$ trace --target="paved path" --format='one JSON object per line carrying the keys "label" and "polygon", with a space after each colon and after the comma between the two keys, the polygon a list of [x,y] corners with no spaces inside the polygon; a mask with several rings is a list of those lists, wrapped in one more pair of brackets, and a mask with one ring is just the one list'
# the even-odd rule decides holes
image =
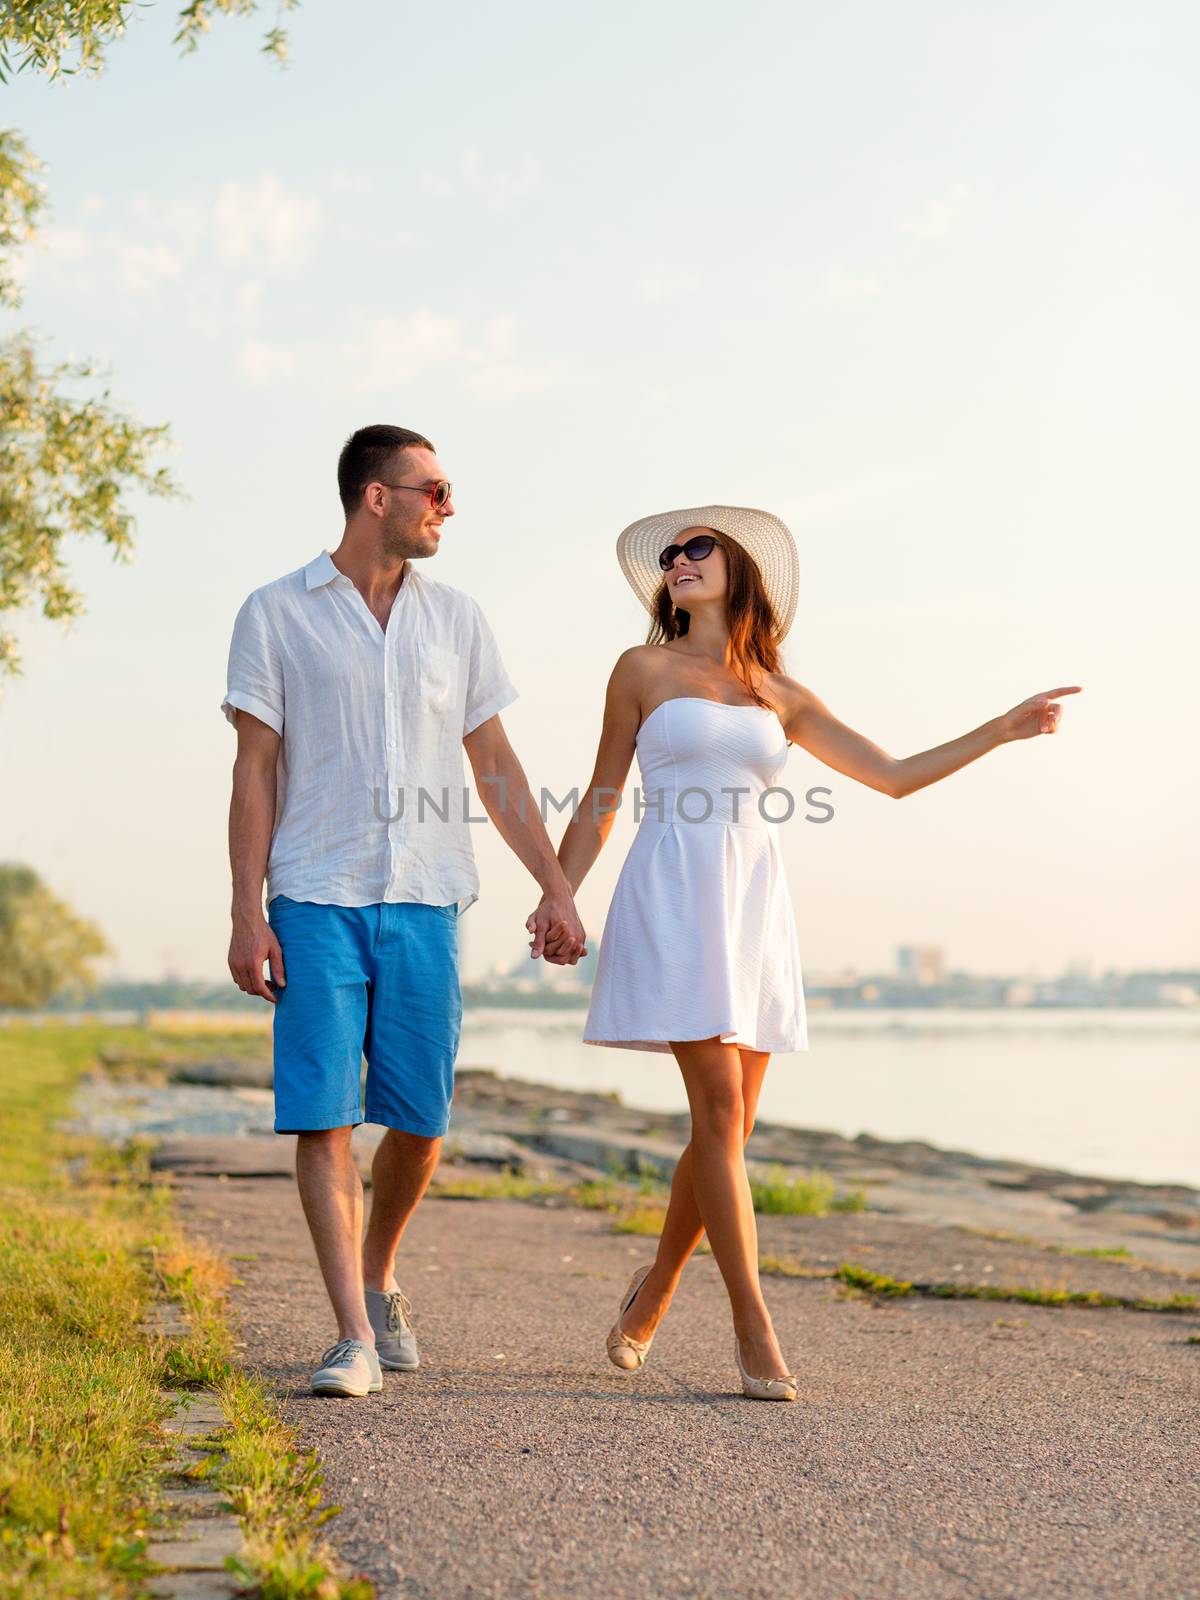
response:
{"label": "paved path", "polygon": [[[765,1280],[783,1348],[802,1384],[796,1405],[750,1403],[737,1390],[727,1306],[712,1258],[696,1257],[642,1372],[627,1379],[606,1361],[602,1344],[629,1273],[652,1252],[653,1241],[613,1233],[604,1214],[505,1202],[425,1201],[404,1244],[401,1281],[414,1303],[424,1365],[417,1375],[385,1374],[385,1394],[356,1402],[312,1398],[307,1376],[333,1332],[293,1186],[287,1179],[181,1179],[181,1206],[192,1227],[231,1254],[252,1254],[236,1297],[247,1362],[288,1398],[289,1416],[325,1463],[327,1497],[345,1509],[327,1530],[345,1563],[374,1579],[381,1599],[644,1600],[679,1596],[747,1600],[952,1600],[980,1597],[1182,1600],[1200,1596],[1200,1344],[1200,1317],[909,1299],[882,1306],[840,1296],[829,1281]],[[1191,1285],[1116,1263],[1082,1261],[869,1215],[823,1219],[764,1219],[762,1246],[817,1265],[853,1259],[894,1275],[1054,1283],[1164,1296]]]}

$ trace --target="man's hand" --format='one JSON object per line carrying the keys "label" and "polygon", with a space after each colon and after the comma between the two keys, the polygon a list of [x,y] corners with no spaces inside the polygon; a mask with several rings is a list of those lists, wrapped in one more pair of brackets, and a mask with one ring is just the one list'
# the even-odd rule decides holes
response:
{"label": "man's hand", "polygon": [[569,892],[564,890],[546,893],[526,922],[526,928],[532,935],[530,950],[532,959],[542,956],[553,964],[576,964],[581,956],[587,954],[584,930]]}
{"label": "man's hand", "polygon": [[263,976],[263,961],[269,961],[272,979],[279,989],[286,985],[282,951],[278,939],[266,919],[260,915],[256,921],[235,922],[228,958],[229,969],[236,984],[244,992],[259,996],[275,1004],[279,998],[268,986]]}

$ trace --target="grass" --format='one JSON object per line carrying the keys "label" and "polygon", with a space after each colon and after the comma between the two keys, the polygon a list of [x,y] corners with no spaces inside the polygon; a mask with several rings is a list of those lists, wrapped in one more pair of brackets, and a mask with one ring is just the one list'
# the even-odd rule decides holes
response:
{"label": "grass", "polygon": [[441,1198],[474,1200],[491,1199],[511,1199],[526,1200],[567,1193],[565,1186],[559,1183],[534,1179],[506,1169],[499,1172],[442,1179],[434,1178],[429,1187],[430,1195]]}
{"label": "grass", "polygon": [[830,1279],[833,1275],[828,1269],[808,1267],[789,1258],[784,1258],[773,1254],[765,1253],[759,1256],[759,1271],[764,1275],[803,1279]]}
{"label": "grass", "polygon": [[[118,1600],[139,1594],[150,1569],[146,1551],[163,1503],[162,1465],[170,1450],[158,1428],[165,1414],[162,1387],[214,1387],[230,1419],[213,1470],[245,1521],[253,1584],[273,1600],[360,1600],[370,1589],[334,1577],[318,1534],[326,1513],[315,1499],[319,1477],[263,1388],[234,1370],[224,1303],[228,1271],[221,1259],[182,1235],[172,1215],[169,1190],[151,1180],[145,1142],[119,1152],[58,1130],[76,1087],[103,1045],[152,1052],[157,1041],[142,1030],[62,1026],[0,1029],[0,1137],[7,1156],[0,1193],[0,1271],[5,1288],[0,1350],[0,1594],[24,1600]],[[181,1341],[139,1337],[136,1331],[153,1298],[165,1292],[181,1300],[191,1329]]]}
{"label": "grass", "polygon": [[612,1232],[623,1234],[657,1237],[661,1235],[666,1213],[665,1206],[640,1206],[627,1209],[615,1219],[612,1226]]}
{"label": "grass", "polygon": [[1141,1257],[1124,1246],[1081,1247],[1056,1243],[1009,1231],[962,1225],[960,1231],[982,1238],[1029,1247],[1039,1251],[1062,1255],[1122,1259],[1142,1270],[1185,1279],[1200,1280],[1200,1271],[1168,1265]]}
{"label": "grass", "polygon": [[[605,1211],[613,1215],[613,1232],[658,1237],[665,1217],[669,1185],[663,1178],[645,1172],[615,1171],[606,1178],[573,1183],[533,1179],[507,1168],[499,1172],[433,1179],[428,1193],[436,1197],[456,1199],[510,1199],[536,1201],[552,1197],[585,1209]],[[804,1176],[778,1164],[750,1179],[755,1211],[764,1214],[817,1216],[865,1210],[866,1200],[861,1188],[840,1195],[833,1178],[816,1168]]]}
{"label": "grass", "polygon": [[342,1581],[330,1574],[328,1554],[320,1544],[320,1530],[340,1509],[321,1504],[322,1475],[315,1457],[296,1450],[296,1432],[283,1420],[275,1403],[260,1383],[239,1371],[227,1358],[229,1333],[223,1307],[229,1272],[222,1260],[202,1249],[184,1259],[171,1253],[159,1259],[158,1268],[165,1289],[182,1304],[193,1331],[191,1349],[185,1344],[177,1353],[169,1371],[179,1387],[191,1382],[213,1389],[220,1402],[227,1424],[210,1435],[211,1450],[198,1476],[218,1487],[242,1520],[248,1557],[237,1565],[238,1575],[251,1587],[260,1587],[265,1600],[370,1600],[374,1589],[363,1580]]}
{"label": "grass", "polygon": [[1011,1302],[1039,1306],[1121,1309],[1153,1313],[1185,1313],[1200,1310],[1200,1295],[1178,1294],[1165,1298],[1121,1296],[1098,1291],[1070,1290],[1062,1286],[1043,1286],[910,1281],[891,1277],[857,1264],[845,1263],[835,1269],[812,1269],[785,1258],[763,1255],[759,1262],[760,1272],[768,1275],[825,1279],[839,1282],[845,1290],[879,1299],[915,1297]]}
{"label": "grass", "polygon": [[755,1211],[762,1214],[820,1216],[841,1212],[860,1212],[866,1209],[866,1199],[862,1188],[838,1196],[835,1180],[818,1169],[811,1169],[807,1177],[792,1173],[785,1167],[776,1164],[757,1177],[751,1176],[750,1185]]}
{"label": "grass", "polygon": [[232,1030],[226,1022],[209,1027],[189,1025],[186,1032],[163,1022],[148,1028],[120,1027],[99,1027],[70,1031],[88,1033],[97,1040],[95,1054],[108,1076],[118,1080],[131,1080],[159,1084],[166,1081],[172,1067],[181,1063],[220,1057],[241,1062],[269,1062],[271,1058],[271,1035],[258,1026]]}

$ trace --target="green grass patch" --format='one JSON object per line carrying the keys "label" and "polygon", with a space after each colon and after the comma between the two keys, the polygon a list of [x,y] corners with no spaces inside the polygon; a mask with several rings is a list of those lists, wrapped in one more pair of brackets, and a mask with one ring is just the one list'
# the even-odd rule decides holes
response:
{"label": "green grass patch", "polygon": [[[26,1600],[119,1600],[140,1594],[148,1572],[147,1547],[163,1506],[162,1466],[172,1450],[158,1427],[164,1416],[163,1387],[212,1385],[233,1419],[222,1459],[222,1487],[243,1513],[254,1564],[254,1583],[272,1600],[303,1596],[359,1600],[370,1591],[332,1577],[312,1503],[315,1466],[295,1452],[293,1439],[268,1396],[230,1366],[231,1341],[224,1309],[226,1264],[178,1231],[167,1188],[152,1180],[145,1141],[121,1151],[59,1131],[76,1086],[106,1046],[150,1050],[154,1040],[135,1028],[0,1027],[0,1138],[6,1157],[0,1196],[0,1279],[4,1285],[0,1354],[0,1594]],[[137,1331],[152,1300],[166,1291],[181,1300],[191,1331],[182,1341],[143,1337]],[[272,1466],[250,1471],[262,1438]]]}
{"label": "green grass patch", "polygon": [[1040,1306],[1123,1309],[1155,1313],[1182,1313],[1200,1309],[1200,1296],[1182,1294],[1161,1298],[1121,1296],[1099,1291],[1071,1290],[1063,1287],[933,1283],[915,1285],[916,1292],[938,1298],[1007,1301]]}
{"label": "green grass patch", "polygon": [[586,1180],[572,1187],[569,1193],[573,1203],[584,1209],[615,1213],[628,1206],[630,1191],[628,1185],[610,1180]]}
{"label": "green grass patch", "polygon": [[178,1382],[184,1363],[194,1364],[197,1381],[216,1392],[227,1423],[210,1436],[211,1449],[198,1476],[219,1489],[242,1521],[248,1556],[237,1564],[237,1574],[267,1600],[372,1600],[373,1587],[363,1579],[342,1580],[331,1574],[328,1552],[321,1543],[321,1530],[340,1508],[321,1504],[322,1475],[316,1457],[298,1450],[296,1430],[284,1421],[275,1402],[261,1382],[239,1371],[227,1358],[229,1336],[225,1313],[227,1270],[222,1261],[202,1248],[186,1259],[168,1253],[157,1262],[164,1287],[181,1302],[193,1330],[192,1338],[175,1355],[172,1376]]}
{"label": "green grass patch", "polygon": [[1065,1307],[1116,1309],[1165,1314],[1200,1311],[1200,1296],[1185,1294],[1162,1297],[1123,1296],[1094,1290],[1072,1290],[1062,1286],[1039,1286],[903,1280],[851,1263],[843,1263],[836,1269],[808,1268],[793,1260],[765,1254],[759,1260],[760,1272],[766,1275],[838,1281],[847,1291],[883,1299],[916,1297],[1007,1302],[1060,1308]]}
{"label": "green grass patch", "polygon": [[913,1282],[878,1273],[859,1265],[843,1264],[833,1275],[848,1288],[861,1291],[875,1296],[889,1298],[904,1297],[918,1292]]}
{"label": "green grass patch", "polygon": [[779,1164],[757,1177],[751,1177],[750,1185],[755,1211],[762,1214],[824,1216],[834,1212],[860,1212],[866,1209],[866,1197],[859,1188],[839,1196],[836,1184],[829,1175],[818,1169],[811,1169],[805,1177]]}
{"label": "green grass patch", "polygon": [[435,1176],[429,1187],[429,1194],[437,1198],[474,1200],[495,1199],[528,1200],[569,1193],[567,1186],[557,1182],[535,1179],[507,1169],[497,1172],[440,1179]]}
{"label": "green grass patch", "polygon": [[759,1255],[759,1274],[766,1275],[811,1280],[829,1279],[832,1275],[828,1269],[809,1267],[790,1259],[767,1253]]}
{"label": "green grass patch", "polygon": [[655,1237],[661,1236],[666,1214],[665,1207],[634,1207],[617,1216],[612,1226],[615,1233]]}
{"label": "green grass patch", "polygon": [[1060,1247],[1060,1253],[1087,1258],[1132,1260],[1132,1253],[1124,1246],[1118,1246],[1106,1247],[1098,1246],[1096,1247]]}
{"label": "green grass patch", "polygon": [[258,1026],[233,1030],[223,1023],[206,1027],[190,1022],[185,1030],[161,1024],[148,1028],[114,1027],[89,1028],[83,1031],[101,1034],[94,1056],[109,1077],[116,1079],[162,1083],[177,1066],[220,1058],[246,1063],[269,1063],[272,1058],[271,1029]]}

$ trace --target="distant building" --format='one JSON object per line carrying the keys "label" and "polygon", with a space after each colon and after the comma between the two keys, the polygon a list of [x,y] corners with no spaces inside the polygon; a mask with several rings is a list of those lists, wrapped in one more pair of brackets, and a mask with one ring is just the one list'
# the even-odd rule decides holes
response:
{"label": "distant building", "polygon": [[923,946],[902,946],[897,949],[897,971],[900,976],[923,987],[941,985],[945,980],[945,960],[943,947],[927,945]]}
{"label": "distant building", "polygon": [[573,965],[559,965],[542,960],[532,961],[527,947],[515,962],[509,965],[497,963],[482,982],[472,987],[479,991],[498,995],[509,994],[535,995],[541,992],[587,996],[595,979],[600,940],[589,932],[586,936],[587,954]]}

